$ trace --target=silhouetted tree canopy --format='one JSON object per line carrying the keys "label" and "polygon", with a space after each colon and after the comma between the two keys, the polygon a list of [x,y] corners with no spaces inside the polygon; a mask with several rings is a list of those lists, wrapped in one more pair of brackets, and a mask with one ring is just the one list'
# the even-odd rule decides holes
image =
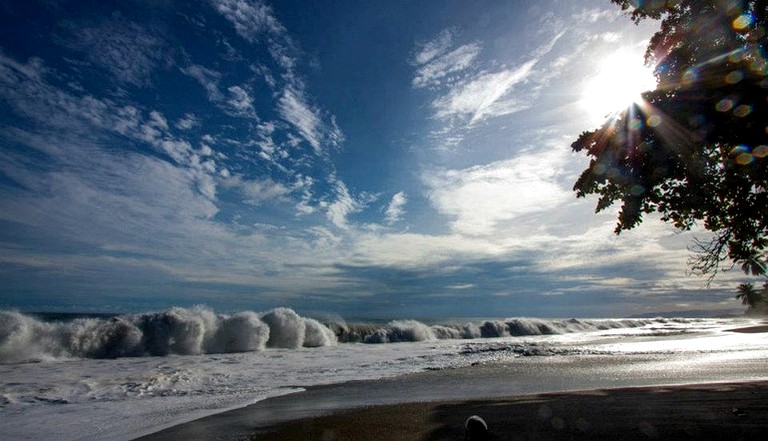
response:
{"label": "silhouetted tree canopy", "polygon": [[711,240],[696,242],[692,268],[695,273],[715,275],[724,260],[729,259],[749,274],[765,274],[768,216],[768,102],[767,1],[701,0],[636,1],[611,0],[627,12],[636,23],[646,18],[661,19],[661,28],[652,38],[646,52],[646,62],[655,67],[658,88],[643,95],[644,100],[605,122],[599,129],[581,134],[571,148],[591,156],[591,162],[573,187],[578,196],[599,195],[596,212],[603,210],[615,203],[621,203],[616,233],[633,228],[641,222],[644,214],[658,212],[664,220],[685,231],[698,224],[713,233]]}
{"label": "silhouetted tree canopy", "polygon": [[738,286],[737,290],[738,294],[734,298],[742,300],[742,305],[747,306],[750,308],[755,308],[759,303],[763,301],[762,293],[755,288],[751,283],[743,283]]}

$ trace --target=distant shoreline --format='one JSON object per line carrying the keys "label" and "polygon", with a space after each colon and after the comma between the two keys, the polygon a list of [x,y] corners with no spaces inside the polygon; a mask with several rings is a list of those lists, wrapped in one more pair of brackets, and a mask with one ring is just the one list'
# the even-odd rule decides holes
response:
{"label": "distant shoreline", "polygon": [[739,328],[731,329],[727,330],[731,332],[748,333],[761,333],[768,332],[768,324],[763,324],[759,325]]}

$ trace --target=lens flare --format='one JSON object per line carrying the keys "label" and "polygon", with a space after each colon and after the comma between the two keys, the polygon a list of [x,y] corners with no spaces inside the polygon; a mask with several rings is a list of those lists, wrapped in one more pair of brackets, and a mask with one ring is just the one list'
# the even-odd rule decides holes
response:
{"label": "lens flare", "polygon": [[741,15],[735,19],[734,19],[732,23],[732,27],[736,30],[743,30],[750,26],[753,22],[753,18],[751,14],[747,13]]}
{"label": "lens flare", "polygon": [[588,79],[584,87],[580,103],[593,123],[601,122],[611,114],[626,109],[630,104],[640,102],[642,92],[655,89],[656,81],[652,69],[644,65],[644,60],[641,52],[626,47],[602,58],[595,66],[594,75]]}

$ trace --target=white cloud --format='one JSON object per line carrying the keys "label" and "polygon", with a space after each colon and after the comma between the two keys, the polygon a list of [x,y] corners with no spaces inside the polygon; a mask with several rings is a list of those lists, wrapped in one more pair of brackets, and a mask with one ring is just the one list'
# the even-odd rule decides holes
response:
{"label": "white cloud", "polygon": [[348,218],[349,215],[359,211],[363,208],[363,204],[355,200],[351,195],[346,185],[338,179],[333,182],[335,193],[333,202],[327,202],[322,204],[326,211],[326,216],[328,220],[338,228],[344,230],[349,229]]}
{"label": "white cloud", "polygon": [[407,197],[406,193],[401,191],[395,194],[392,198],[385,212],[385,219],[387,224],[391,225],[401,220],[405,212],[404,207],[407,202]]}
{"label": "white cloud", "polygon": [[576,14],[573,15],[572,19],[577,22],[595,23],[599,21],[611,22],[622,16],[622,11],[618,8],[609,8],[605,9],[599,8],[594,8],[592,9],[585,9]]}
{"label": "white cloud", "polygon": [[304,139],[309,143],[318,154],[322,153],[321,141],[323,137],[321,130],[321,120],[316,110],[311,108],[303,99],[300,93],[290,87],[285,89],[278,102],[278,110],[282,118],[296,128]]}
{"label": "white cloud", "polygon": [[272,9],[260,1],[256,0],[209,0],[215,9],[230,21],[234,26],[239,35],[253,44],[263,32],[284,32],[282,25],[272,16]]}
{"label": "white cloud", "polygon": [[148,125],[156,127],[162,130],[168,130],[169,128],[166,118],[159,112],[154,110],[150,112],[149,117]]}
{"label": "white cloud", "polygon": [[452,45],[453,39],[453,32],[450,30],[444,30],[438,34],[435,38],[425,43],[417,44],[417,49],[413,60],[418,64],[425,64],[444,52]]}
{"label": "white cloud", "polygon": [[615,32],[606,32],[599,35],[599,38],[604,41],[609,43],[613,43],[618,41],[621,39],[621,35],[619,33]]}
{"label": "white cloud", "polygon": [[[517,65],[508,65],[501,69],[490,60],[480,60],[481,44],[474,43],[453,47],[453,33],[445,31],[432,41],[417,47],[414,64],[415,70],[412,85],[416,88],[427,88],[438,93],[431,100],[432,116],[441,123],[431,130],[430,137],[435,141],[437,149],[446,150],[458,146],[476,129],[477,123],[493,118],[512,114],[532,107],[552,76],[550,66],[540,71],[534,69],[555,47],[565,33],[563,29],[553,34],[551,30],[538,32],[547,40],[527,53]],[[500,123],[506,123],[509,118]]]}
{"label": "white cloud", "polygon": [[469,116],[471,124],[481,120],[488,116],[498,116],[512,113],[528,107],[530,103],[518,102],[513,99],[503,100],[512,90],[515,85],[526,80],[537,60],[531,60],[516,68],[493,73],[484,74],[467,83],[456,87],[445,96],[439,98],[432,103],[436,117],[443,119],[455,116]]}
{"label": "white cloud", "polygon": [[245,197],[244,202],[253,205],[259,205],[264,202],[270,200],[280,199],[288,195],[293,189],[282,183],[276,182],[271,179],[252,180],[246,179],[239,175],[234,175],[223,181],[222,185],[227,188],[238,188]]}
{"label": "white cloud", "polygon": [[182,72],[198,81],[205,90],[210,101],[215,103],[219,102],[223,99],[223,95],[219,89],[219,82],[222,76],[219,72],[206,68],[202,66],[194,64],[181,69]]}
{"label": "white cloud", "polygon": [[227,104],[233,109],[236,114],[248,117],[255,118],[256,114],[253,105],[253,100],[247,91],[243,88],[239,86],[232,86],[227,89],[230,94]]}
{"label": "white cloud", "polygon": [[491,235],[498,232],[501,224],[529,214],[543,212],[554,209],[573,197],[570,191],[557,184],[556,178],[566,160],[566,155],[556,150],[547,150],[542,153],[532,153],[524,154],[512,159],[460,170],[444,170],[424,176],[425,183],[430,189],[428,196],[437,211],[455,219],[450,226],[455,233],[475,236],[482,235]]}
{"label": "white cloud", "polygon": [[458,234],[438,235],[432,235],[412,233],[382,234],[375,232],[355,233],[352,244],[352,257],[346,257],[347,261],[353,264],[403,268],[431,268],[448,262],[467,259],[467,261],[492,257],[499,257],[510,251],[510,240],[503,238],[497,238],[471,237]]}
{"label": "white cloud", "polygon": [[449,52],[431,59],[425,64],[420,65],[416,71],[415,76],[412,82],[413,87],[420,88],[439,85],[448,75],[462,71],[470,67],[480,53],[481,49],[479,44],[473,43],[461,46]]}
{"label": "white cloud", "polygon": [[[228,115],[247,118],[258,119],[254,106],[253,99],[245,86],[235,85],[226,88],[227,96],[222,92],[220,84],[223,76],[221,72],[200,65],[192,64],[187,67],[180,69],[182,73],[196,80],[204,89],[210,102],[214,104]],[[195,124],[196,120],[188,120],[187,123]]]}
{"label": "white cloud", "polygon": [[182,116],[184,117],[178,119],[175,124],[175,127],[180,130],[189,130],[193,128],[198,125],[199,125],[199,121],[195,115],[190,113],[188,113]]}
{"label": "white cloud", "polygon": [[295,51],[291,39],[282,25],[274,16],[271,8],[258,0],[210,0],[211,4],[226,18],[231,22],[239,35],[253,44],[257,43],[263,34],[267,34],[269,38],[265,38],[269,52],[276,63],[286,71],[284,76],[292,84],[299,80],[292,73],[298,60],[290,54]]}

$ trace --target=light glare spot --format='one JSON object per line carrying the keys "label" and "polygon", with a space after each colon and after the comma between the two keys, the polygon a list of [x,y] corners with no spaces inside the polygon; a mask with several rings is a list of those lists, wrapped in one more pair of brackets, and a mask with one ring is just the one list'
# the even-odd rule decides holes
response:
{"label": "light glare spot", "polygon": [[589,79],[585,85],[580,103],[587,112],[592,122],[601,122],[612,113],[621,111],[634,102],[640,102],[642,92],[655,89],[656,81],[652,69],[644,65],[642,53],[625,48],[608,55],[596,63],[594,76]]}
{"label": "light glare spot", "polygon": [[733,106],[734,104],[732,100],[728,99],[724,99],[719,101],[716,105],[716,110],[720,112],[726,112],[730,110]]}
{"label": "light glare spot", "polygon": [[752,110],[752,107],[748,105],[740,105],[734,109],[733,114],[738,117],[744,117],[750,114]]}
{"label": "light glare spot", "polygon": [[735,84],[739,82],[743,79],[743,74],[740,70],[737,70],[730,72],[725,78],[726,83],[731,84]]}
{"label": "light glare spot", "polygon": [[697,74],[695,70],[688,68],[684,73],[682,77],[682,81],[684,85],[688,85],[693,82],[697,80]]}
{"label": "light glare spot", "polygon": [[750,164],[753,160],[754,159],[752,154],[748,153],[740,153],[736,158],[736,162],[740,165],[746,165]]}
{"label": "light glare spot", "polygon": [[749,152],[749,148],[747,146],[743,145],[739,145],[735,147],[730,151],[731,156],[732,155],[738,155],[743,153],[747,153]]}
{"label": "light glare spot", "polygon": [[732,25],[735,30],[742,30],[746,28],[752,24],[753,20],[752,14],[743,14],[733,20]]}

